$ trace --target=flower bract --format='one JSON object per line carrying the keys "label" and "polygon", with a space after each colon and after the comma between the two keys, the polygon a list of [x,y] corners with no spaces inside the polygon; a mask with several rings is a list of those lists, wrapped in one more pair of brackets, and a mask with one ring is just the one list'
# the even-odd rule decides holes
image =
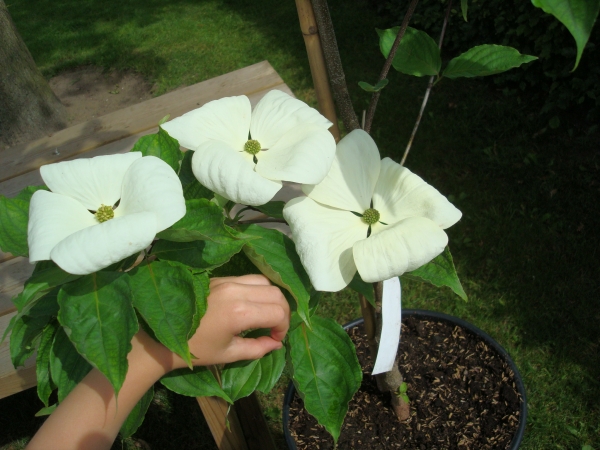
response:
{"label": "flower bract", "polygon": [[192,170],[199,181],[214,192],[234,202],[257,206],[268,202],[282,186],[282,180],[306,184],[315,184],[320,182],[328,172],[335,154],[335,141],[327,129],[333,124],[315,110],[304,103],[278,90],[273,90],[266,94],[252,111],[249,99],[245,96],[230,97],[216,100],[166,123],[161,126],[184,147],[195,151],[192,161]]}
{"label": "flower bract", "polygon": [[184,216],[186,211],[181,182],[170,166],[155,156],[143,156],[140,152],[112,155],[57,163],[44,166],[40,169],[43,180],[51,191],[40,190],[35,192],[30,203],[28,230],[29,262],[51,259],[67,272],[80,275],[92,273],[139,252],[150,244],[157,233],[167,228]]}
{"label": "flower bract", "polygon": [[360,129],[353,131],[338,143],[335,158],[330,171],[321,183],[302,187],[307,197],[294,198],[284,207],[284,216],[291,228],[297,251],[315,288],[322,291],[337,291],[348,285],[357,271],[365,282],[377,282],[414,270],[441,254],[449,240],[443,230],[455,224],[461,218],[461,212],[435,189],[409,170],[388,158],[381,160],[376,144],[367,133]]}

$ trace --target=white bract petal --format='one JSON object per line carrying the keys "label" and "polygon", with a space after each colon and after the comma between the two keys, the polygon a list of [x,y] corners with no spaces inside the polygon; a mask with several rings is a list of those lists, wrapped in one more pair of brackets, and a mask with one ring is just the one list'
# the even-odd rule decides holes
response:
{"label": "white bract petal", "polygon": [[303,186],[303,191],[311,198],[323,204],[342,209],[353,211],[361,214],[370,207],[371,200],[380,171],[380,159],[377,147],[371,137],[362,130],[358,129],[351,132],[338,143],[334,161],[328,174],[319,184],[312,186]]}
{"label": "white bract petal", "polygon": [[[317,290],[339,290],[350,282],[356,268],[364,281],[373,282],[385,280],[416,269],[442,253],[448,241],[447,234],[442,230],[457,222],[462,214],[446,198],[416,175],[387,158],[380,162],[378,149],[370,136],[362,130],[354,130],[338,143],[336,155],[330,171],[322,182],[312,186],[302,186],[309,198],[292,200],[284,209],[284,215],[290,224],[301,260]],[[363,217],[349,216],[350,212],[360,213]],[[370,227],[371,233],[367,238],[365,231]],[[353,264],[347,260],[352,256]],[[362,235],[356,230],[364,230]]]}
{"label": "white bract petal", "polygon": [[354,260],[362,279],[366,282],[376,282],[388,279],[416,269],[430,261],[443,252],[448,240],[446,233],[431,220],[421,217],[411,217],[393,225],[387,226],[385,230],[377,234],[373,234],[368,238],[357,242],[353,248]]}
{"label": "white bract petal", "polygon": [[298,100],[279,90],[272,90],[263,97],[256,106],[253,112],[250,127],[250,132],[252,139],[258,140],[261,144],[263,148],[270,148],[277,144],[279,140],[289,132],[296,128],[311,124],[316,125],[318,129],[326,130],[333,124],[323,116],[316,110],[310,107],[302,101]]}
{"label": "white bract petal", "polygon": [[153,212],[156,217],[156,232],[160,232],[172,225],[184,216],[186,212],[185,201],[181,183],[177,175],[167,163],[154,156],[147,156],[133,163],[123,179],[121,202],[115,212],[115,217],[144,212]]}
{"label": "white bract petal", "polygon": [[306,197],[299,197],[288,202],[283,211],[284,217],[290,226],[293,236],[297,251],[314,287],[318,290],[335,292],[340,290],[349,284],[356,272],[356,268],[352,252],[352,246],[358,241],[366,238],[368,228],[361,219],[350,212],[322,205]]}
{"label": "white bract petal", "polygon": [[461,218],[462,213],[434,188],[408,169],[396,163],[389,158],[384,158],[381,162],[381,170],[373,197],[373,207],[379,211],[383,222],[390,223],[395,223],[409,217],[424,217],[428,218],[444,229],[453,225]]}
{"label": "white bract petal", "polygon": [[163,128],[183,146],[195,150],[192,166],[195,175],[201,183],[218,194],[236,202],[256,206],[267,203],[279,189],[283,180],[304,183],[319,183],[329,170],[335,149],[334,139],[326,133],[332,124],[313,108],[281,91],[273,90],[266,94],[251,113],[249,100],[245,97],[232,97],[211,102],[196,110],[164,124]]}
{"label": "white bract petal", "polygon": [[315,125],[304,125],[291,130],[284,135],[275,145],[257,155],[258,161],[256,171],[261,175],[272,180],[282,180],[307,184],[319,183],[327,174],[334,159],[336,145],[333,137],[330,132]]}
{"label": "white bract petal", "polygon": [[90,210],[95,210],[102,204],[109,206],[113,206],[121,196],[121,186],[124,175],[130,166],[143,155],[138,152],[131,152],[125,154],[109,155],[50,164],[40,167],[40,173],[45,183],[52,192],[73,198]]}
{"label": "white bract petal", "polygon": [[212,101],[199,108],[163,124],[161,127],[172,137],[178,140],[181,146],[188,149],[196,150],[200,145],[213,140],[222,141],[237,151],[241,151],[248,138],[251,116],[251,105],[249,99],[245,96],[235,96]]}
{"label": "white bract petal", "polygon": [[[68,272],[81,275],[92,273],[142,250],[150,244],[158,231],[165,229],[185,215],[185,201],[180,181],[170,166],[158,158],[152,156],[142,157],[141,153],[136,152],[126,155],[114,155],[54,164],[47,170],[42,169],[52,186],[65,194],[40,190],[33,194],[30,205],[28,228],[28,243],[31,262],[51,259]],[[89,180],[75,172],[79,169],[89,172]],[[78,183],[83,184],[82,195],[78,196],[70,194],[78,191]],[[103,175],[103,182],[98,182],[99,174]],[[110,171],[114,163],[115,175]],[[120,200],[115,210],[112,206]],[[66,179],[60,180],[61,174]]]}
{"label": "white bract petal", "polygon": [[29,212],[28,231],[29,261],[33,263],[38,261],[50,259],[51,250],[61,241],[68,236],[80,230],[98,224],[97,220],[83,205],[72,198],[43,190],[39,190],[34,193],[31,199]]}
{"label": "white bract petal", "polygon": [[231,151],[224,143],[217,141],[212,141],[204,144],[195,152],[192,161],[192,169],[195,176],[203,185],[222,196],[237,203],[241,203],[254,206],[261,205],[272,199],[282,186],[281,182],[267,179],[258,174],[254,169],[254,163],[244,156],[244,152]]}
{"label": "white bract petal", "polygon": [[121,260],[126,257],[139,252],[150,245],[156,234],[156,215],[151,212],[143,212],[113,219],[81,230],[67,237],[52,249],[50,256],[52,260],[67,272],[78,275],[83,275],[95,272]]}

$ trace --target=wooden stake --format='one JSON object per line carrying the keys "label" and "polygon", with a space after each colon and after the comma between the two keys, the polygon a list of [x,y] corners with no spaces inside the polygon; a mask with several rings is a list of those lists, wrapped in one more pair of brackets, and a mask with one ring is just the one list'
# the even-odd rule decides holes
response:
{"label": "wooden stake", "polygon": [[258,399],[255,392],[249,396],[240,399],[235,402],[235,406],[238,418],[244,433],[245,439],[249,450],[278,450],[269,431],[268,426]]}
{"label": "wooden stake", "polygon": [[316,22],[313,9],[310,0],[296,0],[296,4],[301,28],[306,46],[310,67],[320,112],[334,124],[329,130],[332,134],[338,143],[340,136],[335,107],[330,87],[323,54]]}
{"label": "wooden stake", "polygon": [[[228,415],[229,406],[228,403],[219,397],[197,397],[198,402],[219,450],[249,450],[239,421],[236,413],[233,407]],[[229,422],[229,428],[227,425],[227,419]]]}

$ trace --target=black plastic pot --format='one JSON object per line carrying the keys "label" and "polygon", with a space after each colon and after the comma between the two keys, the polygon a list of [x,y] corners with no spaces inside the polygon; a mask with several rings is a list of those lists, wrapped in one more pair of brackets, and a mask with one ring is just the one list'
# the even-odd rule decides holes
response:
{"label": "black plastic pot", "polygon": [[[521,444],[525,431],[527,415],[527,402],[526,393],[522,378],[516,366],[504,348],[490,336],[486,333],[473,325],[461,319],[442,313],[424,310],[406,309],[402,309],[402,318],[411,316],[431,319],[456,325],[468,330],[473,334],[481,338],[487,345],[492,347],[506,362],[510,367],[514,374],[516,387],[522,399],[519,418],[519,426],[508,450],[517,450]],[[289,430],[290,414],[290,405],[295,393],[295,388],[293,382],[290,382],[284,398],[283,413],[283,429],[286,442],[289,450],[297,450],[296,444]],[[364,323],[362,318],[344,325],[344,329],[348,330]]]}

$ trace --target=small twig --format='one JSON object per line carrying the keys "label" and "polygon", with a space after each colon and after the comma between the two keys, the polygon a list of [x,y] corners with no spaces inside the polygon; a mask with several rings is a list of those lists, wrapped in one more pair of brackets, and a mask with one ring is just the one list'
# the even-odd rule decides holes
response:
{"label": "small twig", "polygon": [[359,128],[358,119],[355,112],[349,95],[333,26],[326,0],[312,0],[312,4],[321,42],[325,63],[329,77],[330,83],[335,101],[347,132]]}
{"label": "small twig", "polygon": [[[376,84],[386,78],[399,45],[405,33],[411,18],[418,2],[418,0],[412,0],[405,15],[399,31],[381,72],[378,80]],[[370,133],[372,123],[375,112],[380,94],[381,90],[377,92],[373,93],[368,110],[364,130],[368,133]]]}
{"label": "small twig", "polygon": [[[427,104],[430,93],[434,84],[435,75],[430,77],[427,88],[416,122],[414,126],[409,140],[401,161],[399,165],[404,165],[407,157],[420,124],[425,108]],[[446,29],[449,19],[449,15],[451,10],[452,0],[449,0],[438,44],[438,48],[441,50],[442,47]]]}

